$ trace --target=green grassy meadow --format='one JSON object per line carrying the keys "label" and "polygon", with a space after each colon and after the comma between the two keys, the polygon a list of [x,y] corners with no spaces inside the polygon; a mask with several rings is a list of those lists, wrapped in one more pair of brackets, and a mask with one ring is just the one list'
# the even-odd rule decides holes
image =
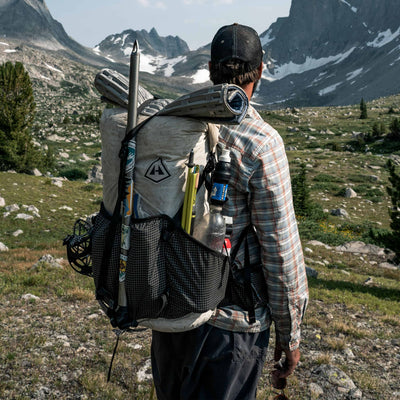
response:
{"label": "green grassy meadow", "polygon": [[[313,108],[261,111],[262,117],[279,131],[285,142],[292,175],[298,172],[301,164],[306,164],[308,184],[312,201],[322,208],[326,217],[323,221],[311,221],[303,217],[298,219],[307,265],[318,271],[318,278],[309,278],[310,304],[304,322],[301,365],[290,379],[287,393],[290,399],[317,399],[310,391],[310,383],[318,380],[311,372],[321,364],[334,364],[348,374],[367,399],[391,399],[400,389],[400,270],[380,268],[378,258],[368,255],[337,252],[334,247],[347,242],[359,240],[374,244],[370,230],[386,231],[390,230],[387,161],[389,157],[400,157],[400,144],[381,137],[366,143],[357,133],[368,134],[376,121],[389,126],[392,119],[400,116],[400,95],[367,103],[368,119],[360,121],[358,106]],[[102,185],[78,181],[63,181],[62,187],[54,186],[50,177],[0,172],[0,196],[5,199],[6,206],[16,204],[21,210],[8,213],[5,207],[0,207],[0,239],[10,250],[0,254],[0,398],[11,399],[150,399],[152,386],[149,362],[150,331],[146,330],[123,335],[117,352],[110,384],[105,381],[116,337],[95,299],[93,281],[74,272],[67,263],[63,238],[71,232],[75,220],[98,211],[102,197]],[[64,120],[65,114],[56,114],[47,130],[67,139],[79,128],[79,134],[60,142],[49,142],[44,135],[38,139],[53,147],[54,152],[67,152],[70,156],[57,166],[55,175],[66,169],[79,168],[88,172],[94,164],[98,164],[101,149],[97,122],[91,122],[85,127]],[[258,400],[273,398],[268,375],[273,365],[271,352],[260,383]],[[40,216],[27,221],[16,219],[17,213],[24,213],[24,206],[36,206]],[[82,115],[99,112],[103,106],[95,101],[78,111]],[[45,254],[51,254],[62,266],[58,268],[45,263],[35,264]],[[330,209],[344,208],[350,216],[342,218],[331,215]],[[344,198],[343,193],[348,186],[358,194],[356,198]],[[38,123],[44,123],[46,113],[39,105]],[[318,240],[331,248],[309,244],[309,240]],[[352,351],[354,358],[350,360],[343,355],[346,349]],[[82,152],[89,156],[91,160],[79,161]],[[389,113],[390,106],[394,108],[395,114]],[[14,236],[19,228],[24,233]]]}

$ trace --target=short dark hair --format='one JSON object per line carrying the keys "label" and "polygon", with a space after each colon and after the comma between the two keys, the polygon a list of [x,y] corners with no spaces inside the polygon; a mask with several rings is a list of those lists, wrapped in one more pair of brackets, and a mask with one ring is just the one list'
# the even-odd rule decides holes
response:
{"label": "short dark hair", "polygon": [[210,66],[210,80],[215,84],[227,83],[231,84],[235,84],[241,86],[249,83],[258,81],[259,77],[259,71],[258,67],[254,69],[251,68],[248,63],[236,59],[232,59],[221,63],[216,63],[216,64],[211,61]]}

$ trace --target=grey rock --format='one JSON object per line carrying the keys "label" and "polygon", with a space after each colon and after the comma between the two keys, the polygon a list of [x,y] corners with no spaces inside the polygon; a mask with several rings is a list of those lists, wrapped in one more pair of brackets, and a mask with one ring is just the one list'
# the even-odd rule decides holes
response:
{"label": "grey rock", "polygon": [[4,243],[0,242],[0,252],[5,252],[9,251],[9,249]]}
{"label": "grey rock", "polygon": [[62,268],[62,267],[59,263],[53,256],[49,254],[45,254],[34,264],[32,268],[36,268],[40,266],[41,265],[46,264],[54,268]]}
{"label": "grey rock", "polygon": [[319,385],[313,382],[309,385],[310,394],[312,395],[312,398],[317,398],[323,395],[324,393],[324,392],[323,388]]}
{"label": "grey rock", "polygon": [[352,189],[350,188],[346,188],[344,196],[346,198],[353,198],[357,197],[357,193]]}
{"label": "grey rock", "polygon": [[329,250],[333,248],[332,247],[321,242],[316,240],[311,240],[306,243],[312,246],[322,246]]}
{"label": "grey rock", "polygon": [[0,196],[0,207],[5,207],[5,203],[6,205],[5,200],[4,198]]}
{"label": "grey rock", "polygon": [[100,185],[103,181],[103,176],[100,165],[94,165],[88,177],[88,181],[92,183],[100,183]]}
{"label": "grey rock", "polygon": [[15,218],[16,219],[31,220],[35,218],[31,215],[23,213],[18,213]]}
{"label": "grey rock", "polygon": [[352,400],[362,399],[363,397],[362,391],[360,389],[356,388],[349,391],[348,398]]}
{"label": "grey rock", "polygon": [[337,208],[339,209],[334,209],[330,211],[330,213],[331,215],[340,217],[344,218],[348,218],[349,216],[346,210],[345,210],[341,208]]}
{"label": "grey rock", "polygon": [[335,250],[343,252],[369,254],[380,256],[384,256],[385,254],[385,250],[375,245],[369,244],[365,244],[364,242],[358,241],[352,241],[336,247]]}
{"label": "grey rock", "polygon": [[349,399],[355,399],[361,397],[351,397],[360,395],[358,389],[350,377],[344,372],[337,367],[332,365],[324,364],[319,366],[314,370],[312,372],[313,375],[317,377],[318,383],[324,390],[324,400]]}
{"label": "grey rock", "polygon": [[37,214],[39,214],[39,209],[33,205],[23,205],[22,207],[25,211]]}
{"label": "grey rock", "polygon": [[26,301],[37,300],[38,300],[41,298],[39,297],[29,293],[22,295],[21,298]]}
{"label": "grey rock", "polygon": [[382,268],[392,270],[398,270],[399,268],[399,267],[395,265],[388,262],[383,262],[378,265],[379,268]]}
{"label": "grey rock", "polygon": [[354,353],[353,352],[350,348],[345,348],[343,352],[347,358],[352,359],[356,358],[355,357]]}
{"label": "grey rock", "polygon": [[318,271],[315,270],[315,269],[308,267],[306,267],[306,274],[308,277],[317,278],[318,276]]}
{"label": "grey rock", "polygon": [[36,168],[32,170],[31,173],[32,175],[37,176],[42,176],[42,173]]}
{"label": "grey rock", "polygon": [[63,185],[63,181],[62,183],[63,179],[61,178],[54,178],[51,180],[51,184],[61,188]]}
{"label": "grey rock", "polygon": [[20,210],[20,208],[17,204],[13,204],[5,207],[6,211],[10,212],[14,212]]}

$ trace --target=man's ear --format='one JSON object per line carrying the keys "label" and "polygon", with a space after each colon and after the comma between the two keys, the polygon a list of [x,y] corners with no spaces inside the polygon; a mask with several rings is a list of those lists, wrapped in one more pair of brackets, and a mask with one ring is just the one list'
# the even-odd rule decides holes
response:
{"label": "man's ear", "polygon": [[209,61],[208,64],[209,70],[211,70],[211,61]]}
{"label": "man's ear", "polygon": [[264,65],[262,61],[260,65],[258,68],[259,75],[258,79],[261,79],[262,76],[263,66]]}

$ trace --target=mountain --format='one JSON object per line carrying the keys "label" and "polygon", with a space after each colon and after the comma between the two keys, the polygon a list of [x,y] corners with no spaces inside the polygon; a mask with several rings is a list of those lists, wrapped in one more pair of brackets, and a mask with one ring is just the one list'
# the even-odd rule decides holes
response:
{"label": "mountain", "polygon": [[117,60],[125,61],[131,52],[133,43],[137,40],[140,45],[140,50],[147,55],[152,56],[162,56],[168,58],[173,58],[178,57],[190,51],[186,42],[178,37],[166,36],[168,37],[160,37],[154,27],[149,33],[145,30],[135,31],[131,29],[123,31],[122,33],[110,35],[94,48],[95,50],[104,53]]}
{"label": "mountain", "polygon": [[266,31],[260,35],[266,55],[265,60],[266,68],[263,75],[263,81],[258,93],[259,102],[266,104],[324,105],[341,105],[358,103],[362,97],[367,100],[400,92],[400,82],[398,78],[400,74],[400,8],[397,0],[380,0],[379,5],[373,0],[293,0],[289,16],[285,18],[280,18]]}
{"label": "mountain", "polygon": [[134,30],[130,29],[118,34],[112,34],[107,37],[94,48],[95,51],[111,60],[122,63],[128,64],[133,44],[137,39],[141,52],[140,67],[142,72],[146,72],[155,76],[160,76],[174,79],[185,77],[188,84],[201,84],[207,82],[209,85],[207,62],[208,62],[209,46],[201,48],[196,51],[191,51],[185,41],[176,36],[160,37],[155,28],[152,28],[149,33],[145,30]]}
{"label": "mountain", "polygon": [[87,48],[81,45],[68,36],[62,25],[53,18],[50,13],[44,0],[0,0],[0,37],[4,43],[11,40],[14,43],[19,43],[25,45],[31,45],[49,51],[58,51],[69,55],[70,58],[95,65],[100,65],[104,64],[104,59],[95,54],[92,49]]}
{"label": "mountain", "polygon": [[[265,67],[262,79],[254,99],[261,107],[270,108],[298,105],[305,106],[340,105],[360,103],[361,98],[369,100],[388,95],[400,93],[400,8],[397,0],[380,0],[378,8],[373,0],[292,0],[289,17],[279,19],[260,35],[265,53],[264,61]],[[154,28],[150,33],[143,31],[126,31],[116,35],[110,35],[95,48],[99,53],[123,63],[129,61],[128,55],[134,39],[138,39],[143,45],[141,69],[155,76],[162,76],[172,80],[178,77],[185,77],[187,82],[196,86],[210,84],[208,76],[208,63],[210,51],[210,44],[195,51],[189,51],[182,41],[171,37],[160,39]]]}
{"label": "mountain", "polygon": [[[263,108],[272,108],[290,106],[311,106],[357,104],[363,97],[366,101],[388,95],[400,93],[400,10],[397,0],[380,0],[379,8],[374,0],[292,0],[289,16],[279,19],[260,35],[265,52],[263,76],[254,100]],[[141,51],[141,83],[153,93],[163,97],[177,96],[210,84],[208,70],[210,43],[194,51],[190,51],[185,41],[178,37],[168,36],[161,38],[154,27],[150,32],[130,29],[108,36],[93,49],[81,45],[68,36],[61,24],[52,18],[44,0],[0,0],[0,60],[7,59],[19,59],[32,66],[31,71],[37,71],[42,59],[51,56],[52,61],[59,56],[97,68],[109,67],[128,75],[129,57],[134,41],[138,40]],[[63,63],[58,63],[57,69],[63,70]]]}
{"label": "mountain", "polygon": [[[186,42],[177,37],[169,36],[165,38],[159,36],[155,29],[149,32],[143,31],[127,31],[120,34],[111,35],[93,49],[83,46],[71,38],[65,31],[62,25],[52,17],[44,0],[0,0],[0,62],[9,61],[22,61],[33,78],[41,80],[48,85],[50,78],[52,84],[58,86],[65,80],[70,81],[76,84],[80,78],[69,61],[76,62],[100,69],[105,67],[114,69],[128,76],[129,71],[129,56],[134,39],[138,39],[142,50],[141,65],[141,83],[157,95],[167,97],[176,96],[195,89],[194,82],[190,76],[196,74],[198,62],[195,61],[188,77],[175,75],[172,79],[173,69],[172,65],[184,60],[183,54],[190,53]],[[83,86],[92,85],[95,73],[88,83],[81,78]],[[83,73],[86,79],[87,70]],[[197,60],[194,55],[192,59]]]}

